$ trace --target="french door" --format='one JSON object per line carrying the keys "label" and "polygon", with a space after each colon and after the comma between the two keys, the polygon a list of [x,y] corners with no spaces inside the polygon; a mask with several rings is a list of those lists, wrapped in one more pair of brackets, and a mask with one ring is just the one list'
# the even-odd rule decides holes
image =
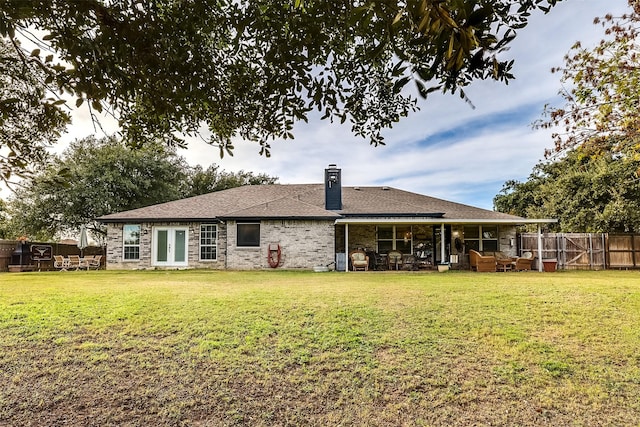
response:
{"label": "french door", "polygon": [[179,267],[188,265],[188,254],[187,250],[188,244],[188,227],[154,227],[153,232],[152,261],[152,265],[156,266],[171,267]]}

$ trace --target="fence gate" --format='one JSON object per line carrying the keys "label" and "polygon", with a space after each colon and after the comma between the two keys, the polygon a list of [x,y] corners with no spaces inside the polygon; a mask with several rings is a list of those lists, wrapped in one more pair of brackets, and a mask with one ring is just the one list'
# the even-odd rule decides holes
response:
{"label": "fence gate", "polygon": [[[606,268],[606,248],[605,235],[600,233],[556,233],[546,234],[542,234],[542,259],[553,259],[557,260],[559,269],[589,269],[594,270]],[[520,235],[520,252],[531,251],[536,258],[538,255],[538,233],[524,233]]]}
{"label": "fence gate", "polygon": [[556,236],[560,244],[559,257],[559,261],[564,269],[602,269],[606,268],[605,243],[603,234],[597,233],[598,234],[590,233],[585,234],[573,233],[567,233]]}

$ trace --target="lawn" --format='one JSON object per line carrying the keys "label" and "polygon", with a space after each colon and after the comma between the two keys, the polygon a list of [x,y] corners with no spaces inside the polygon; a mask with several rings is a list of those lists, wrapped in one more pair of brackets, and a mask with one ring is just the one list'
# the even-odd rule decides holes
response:
{"label": "lawn", "polygon": [[118,272],[88,272],[1,274],[0,284],[0,425],[23,426],[185,425],[190,426],[273,425],[462,426],[473,425],[640,426],[640,272],[481,273],[451,272],[443,274],[158,271]]}

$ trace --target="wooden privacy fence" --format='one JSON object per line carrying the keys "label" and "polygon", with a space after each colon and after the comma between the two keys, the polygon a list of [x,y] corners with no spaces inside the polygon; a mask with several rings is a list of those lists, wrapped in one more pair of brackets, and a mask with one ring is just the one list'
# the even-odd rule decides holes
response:
{"label": "wooden privacy fence", "polygon": [[[627,269],[640,268],[640,235],[599,233],[543,233],[542,238],[542,260],[553,259],[557,261],[557,269],[586,269],[595,270],[612,268],[617,269]],[[531,251],[537,259],[538,256],[538,233],[521,233],[519,237],[519,249],[521,253]]]}
{"label": "wooden privacy fence", "polygon": [[640,235],[623,235],[609,234],[607,237],[607,245],[608,249],[607,254],[607,264],[609,268],[640,268]]}

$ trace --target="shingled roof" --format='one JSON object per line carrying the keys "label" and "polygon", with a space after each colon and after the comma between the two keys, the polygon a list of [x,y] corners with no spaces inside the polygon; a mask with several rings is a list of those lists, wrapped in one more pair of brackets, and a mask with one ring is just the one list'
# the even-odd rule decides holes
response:
{"label": "shingled roof", "polygon": [[523,218],[435,198],[389,187],[342,187],[343,210],[337,211],[325,210],[324,184],[295,184],[291,185],[273,184],[267,185],[244,186],[104,216],[97,219],[105,223],[114,222],[201,221],[235,219],[328,219],[397,217],[438,218],[447,222],[456,220],[503,221],[510,223],[523,223],[528,221]]}

